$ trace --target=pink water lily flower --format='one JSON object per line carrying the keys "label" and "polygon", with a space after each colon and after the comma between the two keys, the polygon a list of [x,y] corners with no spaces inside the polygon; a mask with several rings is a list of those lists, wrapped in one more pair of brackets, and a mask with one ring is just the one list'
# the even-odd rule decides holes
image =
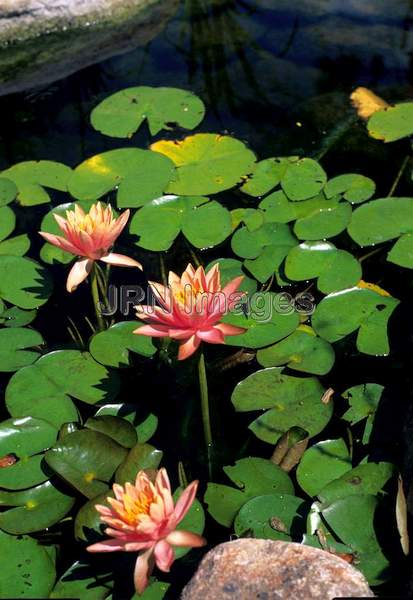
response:
{"label": "pink water lily flower", "polygon": [[142,264],[129,257],[109,251],[124,228],[128,220],[130,211],[126,210],[118,218],[114,218],[110,204],[105,209],[99,202],[91,207],[87,214],[79,205],[75,204],[74,210],[66,210],[66,219],[56,213],[54,217],[63,233],[64,237],[45,232],[38,232],[46,241],[65,251],[80,257],[75,263],[69,273],[67,281],[67,291],[72,292],[87,278],[93,266],[94,261],[99,260],[113,265],[142,268]]}
{"label": "pink water lily flower", "polygon": [[180,277],[173,272],[169,272],[168,287],[149,281],[152,290],[160,306],[137,305],[137,317],[149,323],[135,330],[135,334],[157,337],[169,337],[180,341],[178,360],[184,360],[194,353],[202,341],[215,344],[225,343],[224,336],[237,335],[246,332],[243,328],[220,322],[223,316],[232,309],[240,300],[245,293],[237,291],[243,279],[243,276],[236,277],[221,289],[221,284],[219,264],[218,263],[206,274],[201,265],[196,271],[190,263]]}
{"label": "pink water lily flower", "polygon": [[168,572],[174,560],[174,546],[189,547],[200,547],[206,544],[206,539],[189,531],[177,530],[177,525],[181,522],[193,503],[197,491],[198,481],[192,482],[182,493],[175,506],[172,497],[170,483],[166,470],[163,468],[158,471],[154,485],[144,471],[139,471],[134,485],[127,483],[123,486],[116,484],[112,485],[115,498],[106,498],[111,507],[96,504],[96,509],[100,514],[101,520],[109,526],[105,531],[111,538],[87,547],[89,552],[112,552],[116,551],[139,552],[135,567],[134,576],[135,587],[138,594],[142,594],[148,584],[149,578],[155,565],[164,572]]}

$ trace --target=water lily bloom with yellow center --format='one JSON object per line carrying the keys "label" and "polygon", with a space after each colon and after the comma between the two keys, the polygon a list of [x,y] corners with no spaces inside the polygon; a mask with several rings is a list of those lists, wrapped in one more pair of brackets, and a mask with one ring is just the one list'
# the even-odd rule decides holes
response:
{"label": "water lily bloom with yellow center", "polygon": [[194,481],[184,490],[175,505],[172,497],[170,483],[166,470],[163,468],[158,471],[154,485],[143,470],[138,473],[135,484],[126,483],[124,487],[117,484],[112,485],[115,498],[106,498],[111,507],[96,504],[96,509],[100,514],[100,519],[110,527],[105,530],[111,538],[87,547],[89,552],[112,552],[116,551],[139,552],[135,568],[134,577],[135,587],[138,593],[142,594],[148,584],[148,580],[155,565],[164,572],[168,572],[174,560],[174,546],[187,547],[200,547],[206,544],[206,539],[189,531],[177,530],[177,526],[182,520],[190,508],[195,498],[198,482]]}
{"label": "water lily bloom with yellow center", "polygon": [[87,278],[93,266],[94,261],[99,260],[113,265],[142,268],[141,264],[130,257],[110,252],[111,248],[127,223],[130,213],[129,209],[122,213],[119,218],[114,218],[110,204],[105,209],[99,202],[90,208],[89,213],[85,213],[81,207],[76,204],[74,210],[66,210],[66,219],[56,213],[54,217],[63,233],[64,237],[45,232],[38,232],[46,241],[65,251],[80,257],[72,267],[67,280],[67,289],[70,293],[75,290],[79,284]]}
{"label": "water lily bloom with yellow center", "polygon": [[225,343],[224,337],[244,333],[245,329],[228,324],[220,323],[221,318],[238,304],[244,293],[237,291],[244,277],[238,276],[221,289],[219,264],[217,263],[206,275],[202,266],[196,270],[190,263],[180,278],[174,272],[169,272],[168,287],[149,281],[152,291],[161,306],[150,306],[138,305],[137,310],[138,318],[149,322],[133,332],[137,334],[155,337],[169,337],[180,341],[178,360],[184,360],[194,353],[202,341],[215,344]]}

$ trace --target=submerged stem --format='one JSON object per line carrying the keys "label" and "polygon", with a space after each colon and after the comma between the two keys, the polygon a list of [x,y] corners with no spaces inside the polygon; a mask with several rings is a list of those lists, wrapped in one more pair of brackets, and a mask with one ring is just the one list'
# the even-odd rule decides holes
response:
{"label": "submerged stem", "polygon": [[200,394],[204,436],[207,452],[208,468],[209,476],[212,477],[212,448],[213,444],[210,419],[209,406],[208,387],[205,363],[203,351],[201,350],[199,355],[198,366],[198,370]]}
{"label": "submerged stem", "polygon": [[92,298],[97,320],[98,325],[98,329],[101,331],[106,328],[105,321],[100,311],[100,302],[98,280],[96,268],[96,265],[94,264],[91,271],[91,288]]}

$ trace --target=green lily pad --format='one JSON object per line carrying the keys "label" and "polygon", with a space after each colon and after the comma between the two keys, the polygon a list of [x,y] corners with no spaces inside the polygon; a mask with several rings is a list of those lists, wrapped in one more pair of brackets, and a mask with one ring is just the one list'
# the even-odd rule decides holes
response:
{"label": "green lily pad", "polygon": [[374,195],[376,188],[375,182],[371,179],[362,175],[353,173],[339,175],[328,181],[325,187],[324,192],[327,198],[333,197],[339,194],[343,196],[344,199],[353,204],[356,204],[364,202],[368,200]]}
{"label": "green lily pad", "polygon": [[360,352],[373,355],[387,355],[389,351],[389,345],[387,335],[387,321],[400,301],[390,296],[383,295],[373,290],[359,287],[355,287],[328,295],[317,306],[312,319],[312,326],[319,335],[331,343],[335,342],[358,330],[356,346]]}
{"label": "green lily pad", "polygon": [[93,565],[81,560],[74,563],[60,578],[56,583],[48,598],[59,599],[70,599],[77,598],[87,600],[105,600],[111,592],[113,585],[113,578],[112,574],[106,573],[102,573]]}
{"label": "green lily pad", "polygon": [[168,250],[172,245],[175,239],[181,231],[191,244],[198,248],[213,247],[225,240],[231,234],[231,217],[229,211],[217,202],[211,201],[204,197],[188,197],[164,196],[148,204],[140,210],[136,212],[130,223],[130,234],[140,236],[137,245],[146,249],[155,251]]}
{"label": "green lily pad", "polygon": [[[189,510],[181,522],[177,525],[177,530],[188,531],[199,535],[203,534],[205,526],[205,513],[202,505],[196,497]],[[175,547],[175,555],[176,559],[181,558],[191,551],[191,548],[179,547]],[[173,495],[174,503],[176,503],[183,491],[183,488],[178,488]]]}
{"label": "green lily pad", "polygon": [[16,223],[16,218],[13,211],[9,206],[0,206],[0,255],[22,256],[27,252],[30,247],[30,240],[26,234],[19,235],[12,238],[7,237],[14,231]]}
{"label": "green lily pad", "polygon": [[6,405],[11,415],[17,417],[30,415],[45,419],[59,427],[64,423],[77,420],[77,411],[70,397],[77,399],[89,404],[108,402],[116,396],[120,383],[117,373],[109,371],[94,360],[88,352],[81,352],[77,350],[58,350],[43,356],[34,364],[19,370],[10,380],[6,390]]}
{"label": "green lily pad", "polygon": [[16,218],[14,212],[11,208],[7,206],[2,206],[4,207],[0,207],[0,241],[1,241],[8,237],[12,233],[15,228],[16,222]]}
{"label": "green lily pad", "polygon": [[286,168],[281,180],[281,185],[284,192],[291,201],[302,201],[317,195],[323,188],[327,181],[327,177],[323,168],[314,159],[306,158],[290,157],[285,164]]}
{"label": "green lily pad", "polygon": [[0,513],[0,528],[5,531],[17,535],[35,532],[43,530],[57,523],[70,511],[74,504],[75,499],[59,491],[51,481],[48,481],[30,489],[17,492],[6,492],[0,491],[0,505],[14,507]]}
{"label": "green lily pad", "polygon": [[36,308],[46,303],[52,292],[52,281],[48,272],[39,264],[35,261],[24,257],[23,256],[0,256],[0,298],[23,309],[31,309]]}
{"label": "green lily pad", "polygon": [[237,487],[235,488],[220,484],[208,483],[207,490],[203,499],[208,507],[208,511],[217,522],[226,527],[230,527],[236,515],[242,506],[253,497],[268,494],[293,494],[294,488],[291,480],[286,472],[270,461],[262,458],[248,457],[239,460],[232,466],[224,467],[224,472]]}
{"label": "green lily pad", "polygon": [[0,177],[0,206],[4,206],[10,203],[14,200],[16,196],[18,191],[16,185],[12,180]]}
{"label": "green lily pad", "polygon": [[108,489],[108,484],[118,466],[126,458],[127,450],[109,437],[97,431],[83,429],[72,433],[66,436],[45,453],[45,458],[47,463],[56,473],[88,498],[92,498]]}
{"label": "green lily pad", "polygon": [[282,369],[274,367],[258,371],[249,376],[237,384],[232,395],[232,401],[237,412],[244,412],[269,409],[258,417],[249,427],[258,438],[274,445],[282,435],[292,427],[297,426],[307,430],[311,438],[324,429],[333,414],[333,401],[326,404],[321,401],[325,389],[315,377],[300,378],[282,374]]}
{"label": "green lily pad", "polygon": [[242,227],[235,232],[231,240],[231,247],[234,253],[246,259],[244,265],[253,275],[259,281],[263,283],[271,277],[278,269],[292,247],[296,246],[297,240],[293,235],[288,225],[276,223],[266,223],[258,229],[251,231],[246,227]]}
{"label": "green lily pad", "polygon": [[299,315],[290,304],[286,303],[285,299],[281,295],[270,292],[258,292],[251,296],[245,310],[237,309],[225,316],[222,320],[222,322],[245,328],[247,332],[234,336],[228,336],[225,338],[226,344],[236,346],[243,346],[251,348],[258,348],[266,346],[279,340],[286,337],[296,329],[299,324]]}
{"label": "green lily pad", "polygon": [[24,328],[4,328],[0,330],[0,371],[5,372],[13,372],[36,361],[40,357],[40,352],[35,350],[28,350],[31,348],[42,345],[44,341],[40,333],[32,329]]}
{"label": "green lily pad", "polygon": [[367,444],[369,440],[373,425],[375,414],[383,392],[384,387],[378,384],[372,383],[367,383],[351,387],[342,394],[342,397],[349,401],[350,407],[343,416],[342,418],[353,425],[366,418],[366,423],[362,443]]}
{"label": "green lily pad", "polygon": [[68,184],[70,194],[75,198],[82,200],[97,200],[112,190],[117,188],[117,204],[118,208],[133,207],[139,207],[156,198],[160,197],[165,190],[174,172],[174,166],[171,160],[164,156],[150,151],[136,148],[122,148],[98,154],[86,160],[76,167]]}
{"label": "green lily pad", "polygon": [[37,310],[24,310],[16,306],[12,306],[8,308],[0,300],[0,324],[6,327],[17,328],[26,326],[32,322],[36,318],[37,314]]}
{"label": "green lily pad", "polygon": [[78,511],[74,523],[74,535],[76,540],[81,541],[85,541],[89,543],[93,543],[99,540],[104,534],[107,525],[102,522],[99,514],[95,507],[97,504],[110,507],[107,501],[108,497],[114,497],[112,490],[108,489],[87,501]]}
{"label": "green lily pad", "polygon": [[322,515],[328,525],[342,542],[350,546],[357,555],[358,567],[366,577],[370,585],[378,585],[389,579],[389,564],[379,545],[374,528],[374,515],[378,500],[372,495],[355,495],[337,500],[322,510]]}
{"label": "green lily pad", "polygon": [[413,133],[413,102],[406,102],[384,108],[384,109],[374,112],[368,121],[367,126],[370,137],[382,140],[385,142],[392,142],[406,137],[410,137]]}
{"label": "green lily pad", "polygon": [[18,163],[0,173],[0,176],[10,180],[15,183],[18,190],[17,201],[24,206],[32,206],[47,203],[51,201],[49,194],[45,188],[66,192],[69,178],[73,171],[67,166],[61,163],[45,160],[38,161],[27,161]]}
{"label": "green lily pad", "polygon": [[139,412],[136,404],[111,404],[105,405],[98,409],[94,417],[98,417],[106,415],[118,416],[134,425],[138,436],[138,442],[142,444],[148,441],[155,434],[158,424],[158,417],[152,413],[146,416],[142,422],[137,412]]}
{"label": "green lily pad", "polygon": [[123,484],[127,482],[134,482],[137,474],[140,470],[149,469],[157,469],[162,459],[163,452],[157,449],[153,446],[149,444],[137,443],[129,452],[117,469],[115,477],[117,483]]}
{"label": "green lily pad", "polygon": [[177,88],[140,86],[125,89],[111,95],[95,107],[91,114],[91,124],[95,129],[108,136],[119,138],[130,138],[140,127],[146,118],[152,137],[164,129],[168,130],[177,125],[186,129],[193,129],[204,119],[205,108],[201,99],[191,92]]}
{"label": "green lily pad", "polygon": [[256,209],[250,208],[237,208],[232,210],[231,211],[232,228],[235,230],[243,222],[247,227],[249,231],[253,231],[260,228],[264,222],[264,215],[262,211]]}
{"label": "green lily pad", "polygon": [[297,480],[301,488],[310,496],[316,496],[329,482],[338,478],[351,469],[351,458],[347,447],[343,439],[333,439],[319,442],[305,451],[303,456],[297,469]]}
{"label": "green lily pad", "polygon": [[257,162],[253,169],[251,176],[248,179],[240,188],[246,194],[256,197],[262,196],[266,194],[279,184],[285,171],[285,165],[282,160],[275,158],[269,158],[261,161]]}
{"label": "green lily pad", "polygon": [[0,553],[3,557],[7,557],[7,568],[1,569],[0,578],[0,598],[25,598],[29,599],[38,598],[48,598],[56,577],[55,566],[46,549],[41,543],[29,536],[12,536],[0,530]]}
{"label": "green lily pad", "polygon": [[261,539],[268,539],[286,541],[292,541],[292,539],[301,537],[302,532],[305,528],[305,521],[303,514],[306,502],[302,499],[289,494],[270,494],[268,495],[261,495],[250,500],[243,505],[235,518],[234,525],[235,534],[241,537],[247,532],[250,536]]}
{"label": "green lily pad", "polygon": [[340,477],[330,482],[322,489],[318,491],[318,496],[321,501],[326,504],[348,496],[365,494],[376,495],[381,491],[390,478],[396,474],[396,469],[393,464],[386,462],[375,463],[371,462],[369,463],[361,464],[345,473]]}
{"label": "green lily pad", "polygon": [[111,438],[125,448],[130,448],[137,443],[137,432],[131,423],[121,417],[108,415],[99,415],[101,416],[90,417],[85,423],[85,427],[92,430],[101,432]]}
{"label": "green lily pad", "polygon": [[172,194],[193,196],[213,194],[231,188],[240,182],[242,178],[251,173],[255,164],[255,154],[247,148],[243,142],[232,137],[208,133],[199,133],[179,141],[173,140],[161,140],[151,145],[151,150],[161,153],[171,159],[176,166],[174,178],[165,191]]}
{"label": "green lily pad", "polygon": [[353,214],[352,219],[348,227],[348,234],[362,247],[369,246],[395,239],[400,238],[387,257],[389,261],[404,267],[413,268],[413,245],[412,241],[413,227],[413,198],[396,198],[392,197],[372,201],[358,208]]}
{"label": "green lily pad", "polygon": [[323,241],[311,241],[304,242],[292,248],[287,255],[285,265],[285,273],[288,278],[294,281],[305,281],[318,277],[317,286],[320,291],[326,294],[339,291],[357,284],[360,280],[362,275],[362,270],[360,264],[349,252],[337,249],[332,243]]}
{"label": "green lily pad", "polygon": [[317,375],[324,375],[330,371],[335,361],[335,355],[334,350],[330,343],[316,335],[312,329],[307,326],[299,326],[297,330],[292,333],[286,338],[271,346],[258,350],[257,355],[257,361],[264,367],[269,367],[285,365],[292,369],[303,372],[310,373]]}
{"label": "green lily pad", "polygon": [[237,277],[242,275],[244,278],[239,288],[240,291],[244,291],[248,294],[253,294],[257,289],[257,282],[251,278],[247,276],[243,270],[243,266],[242,262],[235,259],[227,258],[219,258],[209,263],[205,269],[207,273],[215,264],[219,263],[221,278],[221,286],[223,287],[232,280]]}
{"label": "green lily pad", "polygon": [[318,209],[306,216],[297,220],[294,227],[294,233],[299,239],[308,240],[314,240],[327,239],[335,236],[345,230],[351,219],[352,211],[351,207],[348,203],[340,202],[334,206]]}
{"label": "green lily pad", "polygon": [[57,434],[57,429],[44,420],[28,417],[18,419],[9,419],[0,423],[0,457],[12,454],[17,458],[17,462],[7,467],[0,469],[0,487],[8,489],[23,489],[44,482],[49,476],[48,471],[43,462],[43,456],[41,452],[54,444]]}
{"label": "green lily pad", "polygon": [[131,351],[146,357],[153,356],[157,349],[154,345],[150,337],[133,334],[133,331],[140,327],[136,320],[117,323],[106,330],[95,334],[91,339],[89,348],[90,352],[94,359],[104,365],[117,368],[130,366],[130,359],[129,352]]}

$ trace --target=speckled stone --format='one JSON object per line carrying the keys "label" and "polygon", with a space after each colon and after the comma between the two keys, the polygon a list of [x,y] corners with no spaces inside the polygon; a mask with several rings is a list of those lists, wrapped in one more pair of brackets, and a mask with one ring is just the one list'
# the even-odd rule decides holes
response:
{"label": "speckled stone", "polygon": [[359,571],[337,556],[315,548],[295,543],[246,538],[218,545],[210,551],[203,559],[196,573],[183,591],[181,600],[313,600],[328,600],[339,597],[374,597],[364,577]]}

